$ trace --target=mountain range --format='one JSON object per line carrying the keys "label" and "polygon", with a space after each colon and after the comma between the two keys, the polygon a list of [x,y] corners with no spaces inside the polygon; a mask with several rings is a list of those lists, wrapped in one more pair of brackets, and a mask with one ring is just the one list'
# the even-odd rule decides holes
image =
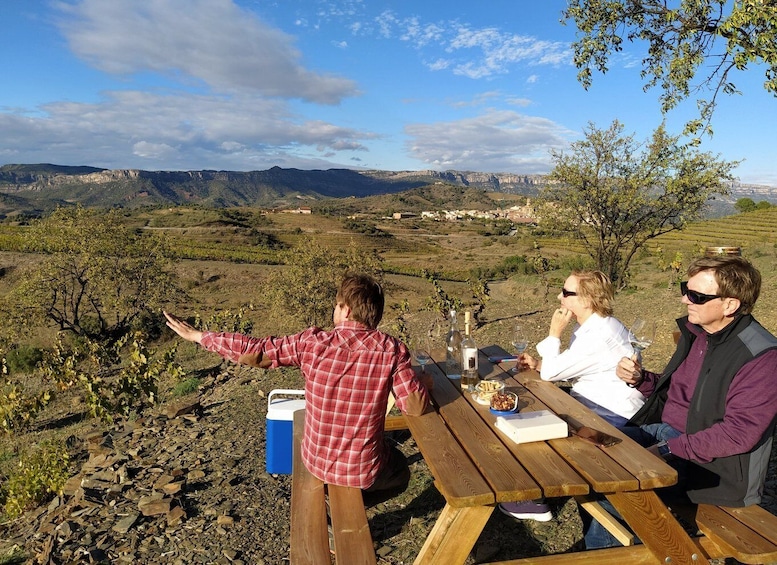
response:
{"label": "mountain range", "polygon": [[[105,169],[86,166],[67,166],[48,164],[11,164],[0,167],[0,218],[15,215],[38,216],[59,206],[79,203],[85,206],[108,207],[130,207],[195,204],[211,207],[253,206],[279,208],[305,206],[311,202],[331,198],[361,197],[397,193],[432,185],[444,185],[515,194],[536,195],[547,180],[545,176],[463,171],[398,171],[332,169],[324,170],[303,170],[274,167],[268,170],[247,172],[203,170],[195,171],[149,171],[133,169]],[[717,206],[731,206],[740,196],[777,203],[777,188],[751,185],[736,185],[729,196],[719,200]]]}

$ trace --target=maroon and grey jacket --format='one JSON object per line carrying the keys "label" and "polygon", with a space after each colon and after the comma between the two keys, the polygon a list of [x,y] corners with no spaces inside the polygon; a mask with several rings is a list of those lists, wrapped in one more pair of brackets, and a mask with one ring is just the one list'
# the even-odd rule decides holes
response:
{"label": "maroon and grey jacket", "polygon": [[[707,336],[708,344],[687,416],[685,433],[689,435],[707,429],[724,419],[729,388],[738,372],[749,363],[777,348],[777,339],[765,329],[750,315],[743,315],[719,332]],[[689,461],[687,478],[688,496],[694,502],[736,507],[760,503],[772,445],[772,438],[777,420],[777,410],[749,415],[766,424],[765,431],[752,449],[744,453],[715,458],[707,463]],[[630,420],[630,424],[638,425],[661,422],[672,376],[688,355],[697,336],[688,327],[687,317],[677,320],[681,335],[676,351],[641,410]],[[760,387],[771,395],[777,386],[777,367],[772,363],[747,386]]]}

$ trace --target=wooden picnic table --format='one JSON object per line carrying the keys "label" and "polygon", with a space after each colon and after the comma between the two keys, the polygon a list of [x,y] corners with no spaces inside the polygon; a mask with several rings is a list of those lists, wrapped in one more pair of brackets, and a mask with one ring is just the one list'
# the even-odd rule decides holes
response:
{"label": "wooden picnic table", "polygon": [[432,396],[435,411],[416,417],[406,417],[407,424],[434,478],[436,487],[447,501],[415,561],[415,565],[428,564],[452,565],[464,563],[498,503],[547,497],[605,495],[645,545],[628,547],[549,556],[554,564],[592,559],[597,563],[646,563],[697,564],[707,561],[700,547],[685,531],[656,493],[655,489],[677,483],[677,473],[672,467],[631,440],[555,385],[541,380],[535,371],[509,372],[514,363],[491,364],[487,356],[505,352],[495,346],[479,350],[480,377],[505,380],[506,389],[519,395],[519,411],[549,410],[563,417],[620,438],[622,442],[610,447],[602,448],[574,436],[546,441],[516,444],[495,427],[496,416],[461,390],[457,382],[449,380],[437,364],[427,365],[435,380]]}

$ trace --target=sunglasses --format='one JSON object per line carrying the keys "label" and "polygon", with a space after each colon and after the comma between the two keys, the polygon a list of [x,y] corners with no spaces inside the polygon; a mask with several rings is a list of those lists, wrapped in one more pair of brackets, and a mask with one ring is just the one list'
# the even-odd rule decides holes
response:
{"label": "sunglasses", "polygon": [[681,282],[680,284],[681,296],[687,296],[689,300],[692,304],[698,305],[702,305],[708,302],[717,298],[722,298],[721,296],[715,295],[706,294],[689,289],[687,282]]}
{"label": "sunglasses", "polygon": [[571,296],[577,296],[577,292],[575,291],[570,291],[562,287],[562,294],[564,298]]}

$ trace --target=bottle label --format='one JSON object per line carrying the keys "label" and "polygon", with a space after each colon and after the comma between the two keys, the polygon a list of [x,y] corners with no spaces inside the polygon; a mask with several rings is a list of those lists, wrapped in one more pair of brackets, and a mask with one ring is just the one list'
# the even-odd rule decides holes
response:
{"label": "bottle label", "polygon": [[464,348],[463,351],[464,368],[470,370],[477,370],[478,366],[478,352],[477,348]]}

